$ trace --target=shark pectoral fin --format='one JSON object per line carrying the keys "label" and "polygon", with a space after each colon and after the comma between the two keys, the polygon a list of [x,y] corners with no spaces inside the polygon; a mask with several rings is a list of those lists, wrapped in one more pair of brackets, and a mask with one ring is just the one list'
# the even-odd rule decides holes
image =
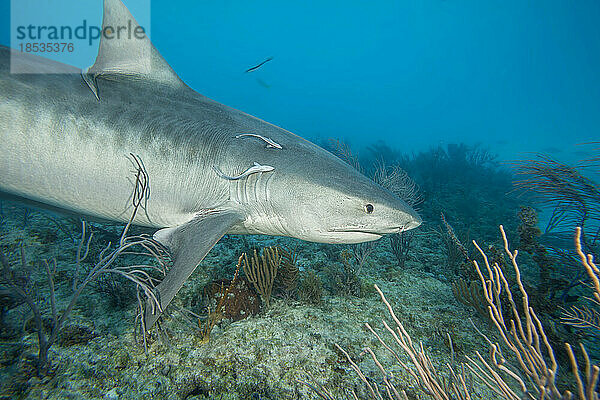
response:
{"label": "shark pectoral fin", "polygon": [[161,311],[165,309],[198,265],[206,255],[225,233],[235,224],[240,222],[244,219],[239,213],[231,211],[218,211],[196,217],[190,221],[180,226],[160,230],[154,235],[155,239],[167,247],[171,252],[173,259],[173,265],[161,283],[156,287],[160,304],[159,311],[148,302],[146,308],[144,319],[146,329],[151,328],[160,316]]}

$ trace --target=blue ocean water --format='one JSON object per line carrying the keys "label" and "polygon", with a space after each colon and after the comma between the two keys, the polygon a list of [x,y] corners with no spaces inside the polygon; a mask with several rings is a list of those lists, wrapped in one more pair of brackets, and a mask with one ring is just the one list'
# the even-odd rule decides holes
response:
{"label": "blue ocean water", "polygon": [[[567,160],[578,159],[579,144],[597,139],[600,122],[600,25],[600,4],[596,1],[462,1],[439,0],[423,1],[340,2],[204,1],[181,1],[174,5],[171,1],[153,0],[151,4],[152,20],[152,40],[163,56],[192,88],[209,97],[259,117],[305,137],[341,137],[360,147],[381,140],[404,151],[423,150],[432,145],[460,142],[485,144],[509,160],[524,152],[550,150]],[[2,0],[0,43],[8,44],[8,0]],[[244,74],[246,69],[268,58],[275,58],[254,73]]]}
{"label": "blue ocean water", "polygon": [[[270,1],[246,2],[191,2],[174,8],[170,2],[153,1],[153,39],[161,52],[187,82],[203,94],[277,124],[303,136],[343,137],[360,146],[379,139],[406,151],[420,150],[439,143],[480,142],[509,157],[521,152],[554,148],[568,155],[578,150],[575,144],[598,139],[600,92],[600,25],[600,4],[593,0],[570,3],[562,1],[427,1],[337,2],[274,3]],[[253,74],[242,74],[244,70],[270,56],[275,59]],[[258,84],[257,79],[269,83],[268,89]]]}
{"label": "blue ocean water", "polygon": [[[518,263],[531,305],[541,319],[560,365],[556,386],[560,392],[577,387],[564,343],[584,343],[595,366],[600,361],[600,295],[593,285],[600,277],[574,250],[574,227],[584,225],[582,252],[600,255],[600,198],[598,145],[600,120],[600,4],[596,1],[462,1],[444,0],[359,2],[183,1],[151,1],[151,42],[189,87],[210,98],[268,121],[328,148],[353,165],[355,160],[327,140],[338,139],[350,146],[366,175],[397,193],[419,212],[424,222],[420,228],[357,246],[311,243],[287,237],[226,235],[209,253],[174,300],[161,330],[155,329],[146,337],[139,332],[135,286],[113,274],[91,282],[50,348],[46,371],[37,370],[37,329],[51,333],[53,307],[63,313],[77,288],[75,276],[85,276],[119,241],[122,226],[108,221],[87,221],[87,238],[81,231],[83,217],[56,213],[0,197],[0,249],[3,272],[0,280],[0,398],[187,399],[305,399],[332,389],[338,398],[349,398],[350,388],[362,399],[372,398],[348,361],[351,356],[372,383],[383,391],[388,379],[412,398],[429,398],[414,380],[363,326],[367,321],[400,353],[401,349],[379,322],[390,319],[372,284],[380,286],[415,342],[422,342],[443,378],[454,379],[445,367],[463,368],[476,351],[487,355],[489,339],[501,341],[489,315],[473,260],[478,262],[487,278],[483,253],[504,273],[523,314],[517,276],[505,247],[519,250]],[[267,298],[243,266],[242,253],[264,255],[275,249],[283,254]],[[13,293],[7,282],[34,292],[44,318],[37,319]],[[10,3],[0,0],[0,45],[10,45]],[[500,399],[480,382],[469,385],[474,399]],[[569,169],[546,158],[514,164],[496,162],[534,157],[537,152],[577,168]],[[389,373],[383,376],[366,351],[371,346]],[[141,261],[128,254],[115,264],[124,269]],[[89,258],[80,264],[73,261],[90,242]],[[500,311],[511,317],[503,285]],[[506,346],[510,368],[524,374]],[[152,235],[153,230],[133,226],[131,233]],[[371,166],[381,160],[392,163],[383,171]],[[583,374],[584,358],[578,347],[575,352]],[[504,224],[508,241],[504,242],[497,225]],[[541,354],[548,361],[549,348],[542,347]],[[597,386],[588,400],[598,400]]]}

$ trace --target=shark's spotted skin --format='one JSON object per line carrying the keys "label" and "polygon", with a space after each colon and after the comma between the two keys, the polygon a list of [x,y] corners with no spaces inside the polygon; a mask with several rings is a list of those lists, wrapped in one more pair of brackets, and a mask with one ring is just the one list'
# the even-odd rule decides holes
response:
{"label": "shark's spotted skin", "polygon": [[[68,74],[10,74],[10,56],[25,67],[39,68],[54,62],[0,46],[0,192],[79,214],[125,222],[131,215],[131,163],[127,156],[134,153],[143,161],[150,179],[150,196],[144,213],[137,213],[134,223],[157,228],[155,238],[169,248],[175,263],[157,290],[163,311],[206,254],[224,233],[286,235],[305,240],[332,243],[355,243],[378,239],[382,235],[416,227],[422,222],[417,214],[398,197],[373,182],[333,155],[288,131],[204,97],[184,84],[148,40],[119,41],[102,38],[96,63],[83,74],[74,67],[59,65]],[[134,20],[120,0],[105,0],[103,25],[118,26]],[[156,322],[158,315],[148,311],[145,320],[148,329]],[[226,179],[214,172],[213,165],[221,171],[238,171]]]}

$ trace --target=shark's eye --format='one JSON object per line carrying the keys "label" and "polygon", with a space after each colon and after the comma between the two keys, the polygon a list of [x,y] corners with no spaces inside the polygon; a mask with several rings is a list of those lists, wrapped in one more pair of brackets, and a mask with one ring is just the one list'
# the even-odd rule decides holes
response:
{"label": "shark's eye", "polygon": [[367,214],[371,214],[374,210],[374,206],[371,204],[366,204],[365,206],[365,210]]}

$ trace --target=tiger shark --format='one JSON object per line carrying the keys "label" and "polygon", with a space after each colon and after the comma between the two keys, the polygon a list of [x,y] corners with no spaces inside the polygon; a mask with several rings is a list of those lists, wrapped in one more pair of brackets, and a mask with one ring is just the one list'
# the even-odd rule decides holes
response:
{"label": "tiger shark", "polygon": [[[0,193],[86,216],[127,223],[131,214],[131,154],[137,155],[143,162],[150,179],[150,194],[144,212],[136,214],[133,224],[158,229],[153,237],[171,252],[173,263],[162,282],[156,286],[160,308],[145,312],[146,329],[151,327],[201,261],[224,234],[255,234],[288,236],[308,241],[328,243],[357,243],[379,239],[382,235],[400,232],[420,226],[421,218],[405,201],[360,173],[341,159],[293,133],[203,96],[186,85],[166,62],[147,37],[133,40],[112,40],[102,37],[95,64],[84,71],[0,46]],[[103,28],[137,23],[121,0],[104,0]],[[23,67],[57,69],[71,73],[16,74],[10,72],[10,59]]]}

